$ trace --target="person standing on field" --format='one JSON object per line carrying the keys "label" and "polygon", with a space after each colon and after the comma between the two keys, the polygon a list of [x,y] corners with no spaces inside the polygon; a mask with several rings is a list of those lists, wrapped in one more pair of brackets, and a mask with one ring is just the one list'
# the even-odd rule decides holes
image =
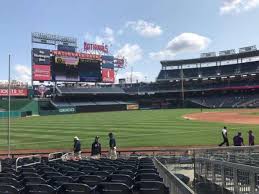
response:
{"label": "person standing on field", "polygon": [[93,159],[100,159],[101,155],[101,144],[99,142],[99,136],[96,136],[94,142],[92,144],[91,155]]}
{"label": "person standing on field", "polygon": [[80,161],[81,157],[81,144],[79,139],[76,135],[74,138],[74,144],[73,148],[74,154],[75,159],[79,159]]}
{"label": "person standing on field", "polygon": [[109,145],[110,149],[109,151],[110,159],[115,160],[117,159],[116,146],[116,141],[114,137],[113,133],[110,133],[108,134],[109,138]]}
{"label": "person standing on field", "polygon": [[255,144],[254,139],[255,141],[255,136],[253,134],[252,130],[249,130],[248,135],[249,133],[249,139],[248,137],[249,142],[249,146],[254,146]]}
{"label": "person standing on field", "polygon": [[227,145],[225,146],[229,146],[228,136],[227,131],[227,127],[224,126],[223,130],[222,128],[222,132],[223,142],[218,145],[221,146],[225,144]]}
{"label": "person standing on field", "polygon": [[244,141],[242,137],[242,133],[241,132],[237,132],[239,133],[235,136],[234,135],[233,142],[234,146],[244,146]]}

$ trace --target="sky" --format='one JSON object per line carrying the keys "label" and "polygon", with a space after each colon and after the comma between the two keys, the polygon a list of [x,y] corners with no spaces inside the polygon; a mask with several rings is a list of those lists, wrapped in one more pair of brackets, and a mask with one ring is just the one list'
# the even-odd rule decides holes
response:
{"label": "sky", "polygon": [[11,54],[11,77],[16,80],[29,81],[31,76],[31,32],[41,32],[76,37],[78,41],[78,46],[82,48],[84,41],[110,44],[110,53],[119,56],[124,56],[127,60],[127,66],[119,71],[116,78],[128,78],[133,70],[133,79],[140,81],[154,81],[161,68],[160,60],[169,60],[193,58],[199,57],[200,53],[234,49],[247,46],[256,45],[259,49],[259,0],[146,0],[50,0],[0,0],[0,61],[1,67],[0,80],[6,80],[8,76],[8,55]]}

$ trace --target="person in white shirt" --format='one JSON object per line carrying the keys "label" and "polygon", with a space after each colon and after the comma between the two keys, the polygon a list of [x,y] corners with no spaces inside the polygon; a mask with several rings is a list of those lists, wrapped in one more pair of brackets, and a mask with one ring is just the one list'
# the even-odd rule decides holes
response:
{"label": "person in white shirt", "polygon": [[223,142],[218,145],[221,146],[225,144],[227,145],[225,146],[229,146],[229,144],[227,132],[227,127],[224,126],[224,129],[223,127],[222,132]]}

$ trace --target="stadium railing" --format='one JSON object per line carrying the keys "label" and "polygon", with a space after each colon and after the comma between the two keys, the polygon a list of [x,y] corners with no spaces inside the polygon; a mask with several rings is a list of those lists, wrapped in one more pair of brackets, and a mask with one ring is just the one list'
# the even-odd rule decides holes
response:
{"label": "stadium railing", "polygon": [[54,153],[49,153],[48,158],[49,163],[51,161],[61,160],[64,153],[62,152],[52,152]]}
{"label": "stadium railing", "polygon": [[154,158],[154,163],[161,177],[163,178],[165,185],[169,187],[170,193],[171,194],[176,194],[174,193],[181,194],[194,194],[196,193],[192,190],[184,183],[175,175],[171,172],[156,158]]}
{"label": "stadium railing", "polygon": [[[38,155],[32,155],[20,157],[17,158],[15,162],[15,167],[17,173],[18,171],[18,169],[24,166],[30,166],[36,164],[40,164],[41,162],[41,155],[37,154]],[[28,163],[26,162],[21,161],[24,159],[28,159],[29,161]],[[20,162],[21,164],[18,163]]]}

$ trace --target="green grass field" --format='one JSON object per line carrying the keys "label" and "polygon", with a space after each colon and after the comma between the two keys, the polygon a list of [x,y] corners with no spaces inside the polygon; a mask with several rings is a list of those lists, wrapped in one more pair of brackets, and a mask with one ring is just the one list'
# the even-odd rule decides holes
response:
{"label": "green grass field", "polygon": [[[73,143],[73,137],[78,136],[81,140],[83,148],[89,148],[95,136],[99,135],[103,147],[108,147],[108,138],[107,134],[114,131],[117,141],[118,147],[129,147],[164,146],[208,145],[217,145],[221,140],[221,129],[225,123],[217,123],[194,121],[187,120],[181,117],[185,114],[200,111],[199,109],[173,109],[171,110],[156,110],[136,111],[114,112],[92,113],[76,114],[52,116],[32,117],[15,119],[11,120],[11,139],[12,149],[37,149],[60,148],[71,148]],[[238,131],[243,132],[245,141],[247,144],[247,131],[252,128],[256,135],[259,130],[259,125],[247,125],[227,124],[229,131],[229,135],[232,139],[233,135]],[[0,149],[6,149],[7,125],[7,120],[0,120]]]}

